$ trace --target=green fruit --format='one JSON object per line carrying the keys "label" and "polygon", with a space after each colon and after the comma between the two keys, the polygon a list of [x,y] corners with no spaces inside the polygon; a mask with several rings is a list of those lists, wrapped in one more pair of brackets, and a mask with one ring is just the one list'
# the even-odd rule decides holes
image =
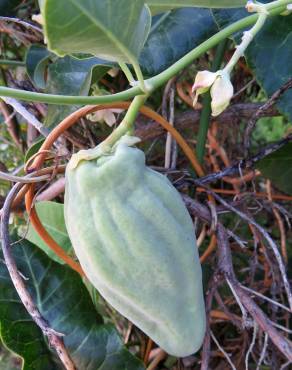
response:
{"label": "green fruit", "polygon": [[200,349],[205,331],[205,313],[203,295],[201,270],[196,243],[193,223],[179,194],[166,177],[146,167],[144,153],[140,150],[129,146],[132,138],[124,136],[110,152],[101,146],[74,154],[66,169],[65,214],[66,226],[76,254],[87,277],[100,293],[114,308],[131,321],[143,331],[168,353],[180,357],[189,355]]}

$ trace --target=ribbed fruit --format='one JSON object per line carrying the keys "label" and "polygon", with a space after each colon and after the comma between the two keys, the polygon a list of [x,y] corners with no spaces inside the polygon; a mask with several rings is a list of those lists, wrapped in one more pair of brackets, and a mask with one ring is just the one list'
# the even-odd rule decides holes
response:
{"label": "ribbed fruit", "polygon": [[145,165],[145,154],[140,150],[129,146],[123,138],[109,154],[98,149],[80,152],[73,156],[66,169],[65,214],[66,226],[76,254],[89,280],[106,300],[119,312],[135,324],[168,353],[180,357],[190,355],[200,348],[205,332],[205,313],[203,295],[201,269],[199,261],[193,223],[178,192],[166,177],[152,170]]}

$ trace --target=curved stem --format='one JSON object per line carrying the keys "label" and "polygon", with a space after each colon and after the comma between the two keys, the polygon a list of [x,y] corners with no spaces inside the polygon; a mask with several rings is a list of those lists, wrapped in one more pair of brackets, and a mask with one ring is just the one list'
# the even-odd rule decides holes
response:
{"label": "curved stem", "polygon": [[228,74],[230,74],[240,58],[244,55],[245,51],[256,35],[261,29],[263,27],[268,16],[268,14],[264,13],[259,13],[258,19],[257,20],[253,27],[249,30],[244,32],[243,34],[242,41],[236,48],[236,50],[232,57],[224,69]]}
{"label": "curved stem", "polygon": [[[204,158],[206,141],[207,139],[207,134],[209,127],[210,120],[211,114],[211,99],[210,92],[207,92],[203,98],[203,108],[201,112],[197,142],[196,153],[197,153],[197,157],[200,163],[202,163]],[[218,45],[213,63],[212,64],[211,71],[215,72],[219,69],[223,59],[227,43],[227,38]]]}
{"label": "curved stem", "polygon": [[132,73],[126,63],[122,62],[119,62],[119,65],[122,71],[125,75],[130,84],[132,84],[135,80],[132,74]]}
{"label": "curved stem", "polygon": [[[64,105],[69,104],[88,104],[93,105],[97,104],[115,102],[123,100],[128,100],[138,95],[144,94],[144,92],[137,86],[123,92],[111,95],[101,96],[75,96],[55,95],[32,92],[9,88],[0,86],[0,96],[6,96],[28,101],[41,102],[51,104],[60,104]],[[197,58],[224,39],[232,35],[232,34],[252,25],[257,21],[259,15],[255,14],[238,21],[220,31],[191,51],[171,66],[161,73],[145,81],[146,86],[150,86],[154,89],[158,88],[179,72],[190,64]],[[277,15],[283,12],[291,1],[292,0],[280,0],[274,3],[266,4],[270,15]]]}
{"label": "curved stem", "polygon": [[[48,173],[38,170],[42,165],[45,159],[44,153],[49,150],[58,137],[66,130],[79,120],[78,119],[88,114],[103,109],[115,108],[128,109],[131,103],[125,102],[121,102],[119,103],[105,105],[101,105],[93,107],[88,106],[81,108],[67,117],[57,126],[53,129],[44,142],[39,150],[40,155],[34,158],[33,164],[29,167],[29,171],[37,171],[36,174],[41,175]],[[34,196],[34,187],[32,183],[31,185],[27,186],[25,190],[17,200],[18,203],[24,195],[25,198],[26,207],[31,223],[41,238],[61,259],[82,276],[84,276],[84,273],[79,264],[74,261],[71,257],[67,255],[61,247],[55,241],[43,226],[33,206]],[[204,173],[203,170],[198,161],[195,154],[177,130],[160,115],[146,106],[140,106],[141,113],[159,123],[164,128],[171,133],[191,163],[198,175],[203,177]],[[132,104],[131,115],[128,123],[137,113],[137,109],[141,101],[137,98],[134,105],[133,100]],[[130,129],[129,125],[125,128]]]}
{"label": "curved stem", "polygon": [[12,60],[4,59],[0,59],[0,65],[4,65],[15,66],[15,67],[20,66],[24,67],[25,66],[25,62],[23,61]]}
{"label": "curved stem", "polygon": [[125,116],[120,124],[102,143],[106,146],[113,146],[121,137],[129,132],[132,133],[134,128],[134,122],[139,112],[139,111],[144,104],[147,99],[148,95],[139,95],[134,98],[134,99],[128,109]]}
{"label": "curved stem", "polygon": [[136,60],[132,62],[133,67],[135,72],[138,83],[138,85],[143,92],[144,94],[150,92],[150,88],[148,92],[148,90],[146,86],[146,81],[145,83],[144,78],[139,64],[137,60]]}

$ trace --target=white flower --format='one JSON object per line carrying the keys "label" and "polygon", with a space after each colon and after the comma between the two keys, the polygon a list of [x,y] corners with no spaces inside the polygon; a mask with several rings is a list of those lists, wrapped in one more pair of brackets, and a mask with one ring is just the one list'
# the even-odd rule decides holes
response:
{"label": "white flower", "polygon": [[40,25],[44,25],[44,21],[42,15],[40,14],[36,14],[31,16],[32,20],[40,24]]}
{"label": "white flower", "polygon": [[115,68],[111,68],[107,73],[113,78],[114,78],[118,75],[119,71],[119,69],[114,67]]}
{"label": "white flower", "polygon": [[193,102],[194,106],[197,102],[199,95],[204,93],[208,91],[214,82],[217,77],[217,71],[216,73],[208,71],[199,71],[196,76],[195,81],[192,87],[192,92],[195,92],[195,96]]}
{"label": "white flower", "polygon": [[199,95],[205,93],[210,89],[211,99],[212,116],[217,116],[224,111],[226,107],[230,104],[230,101],[233,95],[233,87],[230,78],[229,74],[223,70],[216,71],[218,72],[202,71],[197,73],[194,84],[191,91],[195,92],[195,96],[193,102],[194,106],[197,102]]}
{"label": "white flower", "polygon": [[87,116],[88,119],[93,122],[105,122],[108,126],[112,127],[116,122],[116,118],[114,113],[120,113],[124,110],[122,109],[103,109],[88,115]]}
{"label": "white flower", "polygon": [[234,92],[233,86],[227,73],[222,73],[220,74],[219,74],[211,88],[210,92],[212,100],[211,101],[212,116],[217,116],[223,112],[229,105]]}

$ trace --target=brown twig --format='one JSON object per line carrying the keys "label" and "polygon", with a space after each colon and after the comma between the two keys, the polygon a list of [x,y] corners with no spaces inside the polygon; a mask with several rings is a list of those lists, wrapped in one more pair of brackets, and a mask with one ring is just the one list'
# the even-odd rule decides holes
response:
{"label": "brown twig", "polygon": [[292,141],[292,134],[277,142],[269,145],[258,152],[258,153],[251,157],[247,158],[241,160],[235,164],[222,170],[203,177],[195,181],[197,185],[201,185],[206,184],[220,180],[224,177],[236,175],[240,174],[244,170],[248,169],[252,169],[255,165],[258,162],[267,156],[283,147],[283,146]]}
{"label": "brown twig", "polygon": [[281,217],[280,212],[276,208],[273,203],[272,192],[272,188],[271,181],[267,180],[266,184],[268,199],[270,201],[272,210],[278,225],[280,233],[281,241],[281,250],[283,258],[286,265],[288,262],[287,245],[286,240],[286,236],[284,223]]}
{"label": "brown twig", "polygon": [[37,130],[45,137],[49,135],[49,130],[32,114],[21,104],[15,99],[13,98],[6,97],[2,97],[6,104],[11,105],[15,111],[19,113],[25,120]]}
{"label": "brown twig", "polygon": [[6,126],[7,124],[7,129],[12,139],[17,147],[21,150],[23,149],[23,144],[19,136],[19,128],[18,123],[15,119],[14,117],[15,113],[13,111],[4,101],[0,101],[0,109],[3,116],[5,120]]}
{"label": "brown twig", "polygon": [[[238,123],[245,119],[248,120],[259,108],[262,104],[254,103],[246,103],[242,104],[236,104],[232,105],[216,118],[217,123],[224,126],[231,125],[238,121]],[[175,116],[174,125],[178,130],[182,130],[188,128],[194,129],[198,126],[200,118],[201,111],[192,109],[181,113],[177,113]],[[160,136],[164,134],[164,130],[152,122],[145,124],[145,122],[138,122],[137,127],[135,130],[135,135],[141,138],[142,141],[151,140]],[[271,117],[274,116],[279,115],[278,111],[274,108],[272,108],[262,114],[267,117]]]}
{"label": "brown twig", "polygon": [[270,338],[277,348],[290,360],[292,359],[292,346],[291,342],[281,335],[274,327],[271,322],[261,309],[258,307],[246,291],[242,288],[235,275],[233,268],[232,260],[228,238],[227,234],[223,226],[219,224],[217,231],[217,238],[219,247],[218,249],[218,262],[219,268],[222,273],[230,282],[235,290],[238,297],[245,308],[248,312],[261,328],[265,332],[267,332]]}
{"label": "brown twig", "polygon": [[292,294],[290,284],[287,277],[285,265],[284,265],[281,254],[280,254],[277,246],[267,231],[250,217],[245,214],[234,207],[228,203],[216,193],[209,189],[208,188],[208,193],[212,195],[215,199],[228,209],[238,215],[239,217],[255,227],[259,233],[263,236],[272,250],[276,259],[278,263],[279,269],[280,270],[284,286],[287,296],[290,308],[292,313]]}
{"label": "brown twig", "polygon": [[248,123],[245,130],[244,137],[244,148],[247,155],[250,144],[250,137],[251,133],[255,126],[257,121],[260,117],[263,117],[264,113],[272,107],[277,101],[288,89],[292,88],[292,78],[291,78],[282,86],[269,98],[267,102],[260,107],[251,118]]}
{"label": "brown twig", "polygon": [[[253,319],[259,326],[262,330],[268,334],[271,340],[281,353],[285,355],[290,361],[292,358],[292,346],[291,342],[279,333],[272,324],[270,320],[262,310],[257,305],[246,291],[240,284],[237,279],[234,272],[228,236],[226,229],[219,222],[217,225],[217,238],[218,246],[217,250],[218,256],[218,268],[224,278],[229,281],[241,302],[241,303]],[[203,205],[197,201],[192,199],[188,196],[182,195],[184,201],[191,214],[210,224],[211,222],[211,216],[208,209]],[[251,219],[247,222],[253,221]]]}
{"label": "brown twig", "polygon": [[167,356],[166,352],[165,352],[161,349],[159,349],[157,354],[153,360],[147,368],[147,370],[155,370],[159,363]]}
{"label": "brown twig", "polygon": [[53,183],[46,189],[39,194],[36,198],[36,201],[42,201],[47,200],[45,201],[51,200],[55,198],[59,195],[63,193],[64,193],[65,187],[65,178],[63,177],[61,177]]}
{"label": "brown twig", "polygon": [[213,299],[216,290],[222,281],[221,277],[217,274],[215,273],[208,283],[208,287],[206,295],[206,331],[203,343],[202,351],[202,355],[201,370],[209,370],[210,352],[210,347],[211,343],[210,338],[210,315],[212,307]]}
{"label": "brown twig", "polygon": [[217,346],[218,348],[222,353],[229,364],[232,370],[237,370],[230,358],[230,357],[226,352],[221,346],[217,339],[213,333],[214,332],[210,331],[210,335],[213,340]]}
{"label": "brown twig", "polygon": [[148,338],[147,344],[145,352],[143,359],[144,364],[147,365],[149,360],[150,353],[152,349],[154,343],[153,342],[151,339],[152,338]]}
{"label": "brown twig", "polygon": [[0,16],[0,21],[3,21],[16,23],[21,25],[27,28],[32,29],[35,31],[39,32],[39,33],[43,34],[43,30],[39,27],[26,21],[24,21],[18,18],[14,18],[8,17]]}
{"label": "brown twig", "polygon": [[19,191],[23,185],[20,183],[16,183],[10,191],[6,198],[3,208],[3,212],[1,220],[2,248],[4,259],[12,281],[19,296],[22,302],[29,314],[42,331],[44,335],[48,338],[51,347],[55,349],[66,370],[74,370],[75,367],[67,351],[61,338],[64,334],[59,333],[52,329],[44,318],[43,318],[35,304],[30,294],[26,288],[22,278],[18,271],[15,261],[11,252],[9,233],[9,220],[11,204]]}
{"label": "brown twig", "polygon": [[211,255],[214,250],[216,250],[216,239],[215,235],[212,235],[210,241],[210,242],[208,246],[200,258],[200,260],[201,264],[205,262],[207,258]]}

